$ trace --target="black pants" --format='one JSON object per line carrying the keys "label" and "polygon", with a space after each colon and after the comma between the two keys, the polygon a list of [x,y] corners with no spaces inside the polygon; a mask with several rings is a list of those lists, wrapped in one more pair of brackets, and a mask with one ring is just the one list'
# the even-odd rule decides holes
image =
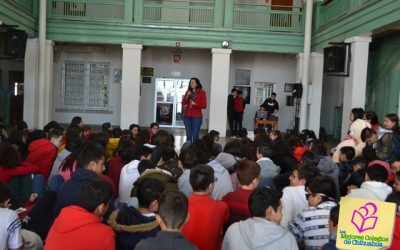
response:
{"label": "black pants", "polygon": [[235,135],[236,136],[239,129],[242,129],[243,113],[244,112],[234,112],[233,125],[234,129],[233,127],[233,135]]}
{"label": "black pants", "polygon": [[233,135],[234,131],[234,112],[232,110],[228,110],[227,114],[228,116],[228,120],[231,137]]}

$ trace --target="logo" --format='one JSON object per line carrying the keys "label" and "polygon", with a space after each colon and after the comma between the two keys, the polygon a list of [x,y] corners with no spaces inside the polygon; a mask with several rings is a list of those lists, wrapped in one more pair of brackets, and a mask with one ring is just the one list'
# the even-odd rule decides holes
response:
{"label": "logo", "polygon": [[363,206],[358,209],[354,210],[352,215],[351,222],[355,227],[358,231],[360,233],[361,233],[365,231],[374,229],[376,225],[378,218],[377,216],[373,216],[377,213],[378,209],[375,203],[371,202],[368,202]]}

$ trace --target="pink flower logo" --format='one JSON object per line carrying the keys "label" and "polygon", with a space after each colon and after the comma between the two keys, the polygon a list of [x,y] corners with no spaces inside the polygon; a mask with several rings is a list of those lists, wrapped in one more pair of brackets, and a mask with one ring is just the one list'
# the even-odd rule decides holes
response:
{"label": "pink flower logo", "polygon": [[377,213],[377,208],[376,204],[372,202],[368,202],[357,210],[354,210],[352,216],[351,223],[355,226],[359,233],[361,233],[368,230],[374,229],[376,225],[378,218],[377,216],[373,216]]}

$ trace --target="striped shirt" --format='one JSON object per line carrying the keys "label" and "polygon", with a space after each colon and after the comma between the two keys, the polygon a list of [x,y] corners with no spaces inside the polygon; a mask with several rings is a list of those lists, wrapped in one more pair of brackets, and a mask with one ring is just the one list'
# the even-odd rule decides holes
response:
{"label": "striped shirt", "polygon": [[22,246],[21,226],[21,222],[16,212],[10,209],[6,208],[0,208],[0,249],[17,249]]}
{"label": "striped shirt", "polygon": [[320,203],[317,207],[310,207],[306,209],[299,213],[289,225],[289,229],[296,237],[299,241],[304,240],[306,250],[316,250],[318,249],[329,241],[329,220],[330,210],[337,205],[335,202],[329,201]]}

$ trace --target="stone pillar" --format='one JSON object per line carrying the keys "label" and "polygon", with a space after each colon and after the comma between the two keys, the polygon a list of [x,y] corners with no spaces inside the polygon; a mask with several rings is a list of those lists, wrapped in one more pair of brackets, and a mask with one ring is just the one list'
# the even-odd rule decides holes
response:
{"label": "stone pillar", "polygon": [[212,52],[211,86],[210,91],[209,103],[208,107],[209,111],[209,124],[208,126],[209,130],[215,130],[219,132],[221,137],[226,137],[227,111],[227,98],[229,91],[229,77],[230,59],[231,49],[225,49],[213,48],[211,52]]}
{"label": "stone pillar", "polygon": [[349,71],[349,76],[345,78],[344,87],[343,109],[342,124],[342,131],[341,135],[342,139],[345,137],[349,128],[350,121],[349,120],[349,114],[352,108],[360,107],[365,108],[366,83],[367,75],[368,60],[369,50],[369,44],[371,41],[371,37],[353,37],[344,41],[347,43],[351,43],[351,61]]}
{"label": "stone pillar", "polygon": [[38,38],[34,38],[32,39],[28,39],[27,42],[25,54],[24,69],[24,91],[23,114],[23,118],[27,123],[29,128],[38,128],[38,116],[37,112],[38,108],[38,82],[39,74],[38,76],[39,68],[39,45]]}
{"label": "stone pillar", "polygon": [[140,76],[141,72],[141,62],[142,44],[122,44],[123,51],[122,60],[122,76],[121,99],[121,110],[120,127],[123,129],[127,129],[131,123],[138,123],[139,119],[140,84],[141,82]]}
{"label": "stone pillar", "polygon": [[312,84],[311,87],[311,94],[309,90],[309,95],[311,100],[309,112],[309,117],[308,128],[314,131],[318,139],[319,136],[320,120],[321,114],[321,110],[323,79],[323,60],[324,58],[323,53],[312,52],[311,54],[310,71],[311,69],[310,75],[310,79]]}
{"label": "stone pillar", "polygon": [[44,101],[45,99],[44,106],[44,124],[47,124],[51,119],[52,121],[53,101],[53,68],[54,46],[54,42],[50,40],[46,40],[45,53],[45,58],[46,56],[45,65],[45,76]]}

